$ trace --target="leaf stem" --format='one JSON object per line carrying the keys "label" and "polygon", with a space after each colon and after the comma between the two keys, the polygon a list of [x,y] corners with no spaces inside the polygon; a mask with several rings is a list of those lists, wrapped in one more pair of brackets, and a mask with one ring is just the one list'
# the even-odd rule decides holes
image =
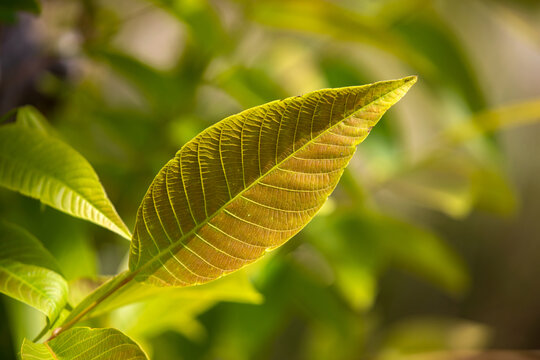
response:
{"label": "leaf stem", "polygon": [[[101,286],[110,286],[111,283],[116,281],[117,283],[109,289],[108,289],[95,300],[84,306],[84,300],[81,302],[80,306],[83,306],[82,310],[78,310],[79,306],[74,309],[70,315],[71,319],[67,318],[65,323],[53,331],[51,335],[46,341],[47,342],[53,339],[63,332],[69,329],[79,322],[82,318],[90,313],[101,303],[114,293],[127,284],[134,278],[137,272],[127,271],[118,275],[109,282]],[[87,297],[87,299],[91,296],[94,292]],[[99,291],[99,287],[95,292]],[[73,315],[73,311],[77,315]]]}

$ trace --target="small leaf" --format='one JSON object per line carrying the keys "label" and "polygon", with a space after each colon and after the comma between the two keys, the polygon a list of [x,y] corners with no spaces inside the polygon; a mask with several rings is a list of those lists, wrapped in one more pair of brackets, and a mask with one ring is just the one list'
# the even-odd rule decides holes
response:
{"label": "small leaf", "polygon": [[359,143],[363,141],[387,109],[397,102],[416,81],[416,76],[362,86],[323,90],[266,104],[227,118],[208,129],[183,146],[158,174],[146,194],[139,209],[130,254],[130,269],[135,279],[160,286],[189,286],[208,282],[242,267],[260,258],[264,253],[280,246],[298,232],[312,219],[335,187]]}
{"label": "small leaf", "polygon": [[130,233],[107,197],[97,175],[89,163],[75,150],[57,138],[51,137],[38,130],[14,124],[10,124],[0,127],[0,185],[34,198],[38,198],[43,203],[74,216],[88,220],[130,239]]}
{"label": "small leaf", "polygon": [[22,228],[4,221],[0,221],[0,292],[12,297],[38,309],[48,317],[52,324],[66,304],[68,288],[65,280],[61,275],[55,260],[36,238]]}
{"label": "small leaf", "polygon": [[53,339],[43,344],[36,344],[26,340],[22,343],[21,356],[23,360],[69,360],[76,359],[80,360],[139,359],[147,360],[147,357],[137,344],[128,337],[115,329],[94,329],[79,327],[67,331],[59,335]]}

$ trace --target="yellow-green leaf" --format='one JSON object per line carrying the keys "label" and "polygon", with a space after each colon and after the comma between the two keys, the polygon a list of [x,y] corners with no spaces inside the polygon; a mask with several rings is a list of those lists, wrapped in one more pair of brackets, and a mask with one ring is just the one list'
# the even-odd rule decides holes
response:
{"label": "yellow-green leaf", "polygon": [[57,318],[67,301],[68,284],[60,273],[55,260],[36,238],[22,228],[4,221],[0,221],[0,291],[41,311],[48,317],[51,323]]}
{"label": "yellow-green leaf", "polygon": [[304,227],[318,211],[337,184],[342,173],[355,151],[357,145],[364,140],[386,110],[398,101],[416,81],[416,76],[361,86],[322,90],[256,107],[225,119],[200,134],[182,147],[157,175],[147,192],[139,209],[130,254],[130,269],[136,279],[160,286],[186,286],[204,283],[236,270],[258,259],[266,252],[280,246]]}
{"label": "yellow-green leaf", "polygon": [[130,232],[120,218],[106,194],[94,170],[85,158],[68,145],[56,138],[48,135],[41,130],[28,127],[20,123],[0,126],[0,185],[28,196],[39,199],[43,203],[74,216],[88,220],[117,233],[126,238],[130,239]]}
{"label": "yellow-green leaf", "polygon": [[128,360],[140,359],[147,360],[147,357],[137,344],[128,337],[116,329],[94,329],[79,327],[67,331],[62,333],[53,339],[43,344],[36,344],[26,340],[22,343],[21,356],[23,360],[103,360],[117,359]]}

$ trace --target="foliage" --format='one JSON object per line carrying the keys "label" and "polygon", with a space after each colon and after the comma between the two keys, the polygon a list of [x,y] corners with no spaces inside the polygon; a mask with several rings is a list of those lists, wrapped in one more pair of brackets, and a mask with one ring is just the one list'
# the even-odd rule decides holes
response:
{"label": "foliage", "polygon": [[103,359],[147,359],[146,355],[140,349],[134,342],[117,330],[113,329],[92,329],[79,327],[72,329],[64,333],[60,336],[43,344],[36,344],[25,341],[22,346],[22,360],[39,359],[55,360],[62,359],[94,359],[98,360]]}
{"label": "foliage", "polygon": [[[145,358],[138,346],[116,330],[95,330],[72,327],[119,290],[137,286],[135,281],[157,286],[178,287],[197,285],[211,281],[247,265],[291,238],[312,219],[335,187],[358,144],[364,140],[386,110],[401,98],[416,81],[416,76],[358,87],[322,90],[256,107],[225,119],[189,141],[159,173],[147,192],[139,209],[130,251],[130,269],[111,279],[86,297],[55,326],[58,317],[67,304],[67,283],[58,273],[39,267],[43,255],[48,263],[54,260],[38,241],[17,228],[5,232],[2,257],[2,291],[43,311],[50,320],[42,333],[53,332],[44,345],[24,341],[21,354],[23,359],[71,358],[75,356],[91,359],[113,356]],[[17,114],[17,122],[0,128],[2,162],[1,185],[29,195],[68,213],[94,222],[122,235],[129,233],[107,199],[94,172],[84,158],[54,137],[47,136],[42,116],[22,107]],[[165,306],[158,301],[155,307]]]}
{"label": "foliage", "polygon": [[28,115],[28,109],[23,108],[18,112],[17,123],[4,126],[0,129],[1,156],[0,161],[0,167],[2,171],[0,178],[0,185],[38,199],[44,203],[74,216],[86,219],[103,226],[129,239],[130,233],[116,212],[113,206],[108,199],[92,167],[80,154],[56,138],[48,135],[38,116],[32,117]]}
{"label": "foliage", "polygon": [[[0,350],[8,359],[21,351],[27,356],[69,358],[63,343],[113,335],[114,343],[142,358],[178,359],[345,359],[362,358],[393,359],[420,352],[505,347],[527,338],[536,339],[533,306],[521,306],[527,317],[504,316],[498,305],[519,296],[522,286],[534,277],[516,248],[501,248],[537,235],[523,205],[535,200],[534,186],[522,178],[525,165],[514,160],[526,152],[530,168],[536,151],[518,148],[510,140],[519,128],[534,129],[540,110],[534,87],[511,83],[510,59],[489,53],[498,44],[495,24],[512,24],[513,42],[537,46],[538,35],[533,20],[538,3],[485,0],[473,3],[425,0],[337,1],[311,0],[219,0],[98,2],[18,1],[0,6],[1,36],[0,125],[0,186],[0,219],[0,289],[4,294],[0,315],[5,335]],[[405,100],[388,112],[353,158],[354,149],[380,117],[413,82],[412,77],[359,88],[359,84],[418,73],[420,82]],[[522,337],[513,336],[510,328],[523,328]],[[520,53],[517,45],[504,53]],[[503,272],[508,282],[498,284]],[[492,71],[500,61],[502,71]]]}
{"label": "foliage", "polygon": [[130,254],[130,270],[138,278],[158,286],[188,286],[213,280],[253,262],[267,252],[281,245],[306,225],[321,207],[334,188],[359,143],[363,141],[385,111],[405,94],[417,78],[413,77],[395,81],[377,83],[369,86],[320,91],[260,106],[230,117],[210,128],[186,144],[161,170],[151,185],[139,208]]}
{"label": "foliage", "polygon": [[36,238],[23,229],[3,221],[0,224],[1,233],[0,254],[0,291],[8,295],[26,303],[42,311],[52,324],[66,305],[68,288],[67,283],[62,276],[55,259],[51,255]]}

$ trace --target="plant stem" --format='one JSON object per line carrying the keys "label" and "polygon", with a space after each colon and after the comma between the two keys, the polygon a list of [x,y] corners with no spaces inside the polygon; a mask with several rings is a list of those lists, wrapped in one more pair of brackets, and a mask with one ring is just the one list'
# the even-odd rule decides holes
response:
{"label": "plant stem", "polygon": [[[69,329],[78,322],[86,315],[90,313],[101,303],[114,293],[127,284],[134,278],[137,272],[131,272],[127,271],[118,275],[92,293],[76,307],[68,317],[63,325],[55,329],[52,333],[51,337],[46,340],[47,342],[53,339],[63,332]],[[93,301],[88,301],[92,296],[92,295],[97,293],[101,289],[107,289]],[[86,305],[85,301],[86,299],[88,303]],[[82,307],[82,311],[78,309]],[[108,289],[106,288],[112,286]]]}

